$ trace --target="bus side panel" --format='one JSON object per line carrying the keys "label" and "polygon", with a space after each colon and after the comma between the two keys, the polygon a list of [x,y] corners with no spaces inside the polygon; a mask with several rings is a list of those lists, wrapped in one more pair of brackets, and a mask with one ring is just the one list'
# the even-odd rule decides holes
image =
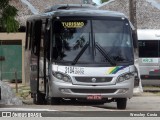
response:
{"label": "bus side panel", "polygon": [[[140,74],[143,79],[155,79],[159,77],[160,77],[160,70],[159,65],[160,67],[160,62],[159,58],[160,54],[159,44],[160,44],[159,40],[154,39],[156,38],[150,39],[149,37],[147,41],[147,38],[143,40],[139,40],[139,64]],[[142,34],[145,34],[145,30],[144,33]]]}

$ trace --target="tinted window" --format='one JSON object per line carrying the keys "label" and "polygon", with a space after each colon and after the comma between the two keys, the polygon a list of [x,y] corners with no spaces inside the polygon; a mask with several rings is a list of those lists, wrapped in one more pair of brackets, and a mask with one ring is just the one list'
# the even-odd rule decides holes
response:
{"label": "tinted window", "polygon": [[[95,42],[99,44],[106,52],[107,53],[112,57],[115,61],[120,62],[132,61],[134,59],[133,57],[132,40],[130,34],[130,28],[128,22],[124,21],[120,21],[106,20],[94,20],[93,23],[93,30],[95,38]],[[106,61],[103,55],[97,50],[96,49],[96,54],[95,58],[96,62],[104,62]]]}
{"label": "tinted window", "polygon": [[150,40],[140,40],[139,43],[139,57],[158,57],[159,52],[158,54],[159,47],[158,45],[159,43],[159,41],[157,40],[152,41]]}
{"label": "tinted window", "polygon": [[[53,60],[64,62],[81,64],[82,63],[92,63],[103,64],[110,63],[108,62],[112,60],[118,63],[131,62],[134,60],[133,55],[133,48],[131,36],[130,27],[128,21],[122,20],[118,20],[102,19],[98,20],[92,19],[94,20],[80,19],[68,19],[64,18],[59,20],[53,21],[53,43],[52,47],[53,49],[52,56]],[[111,58],[111,60],[106,58],[106,56],[110,56],[108,58]]]}
{"label": "tinted window", "polygon": [[32,49],[32,53],[36,55],[38,55],[39,51],[40,51],[40,47],[41,33],[42,21],[36,21],[34,25],[34,29],[33,33],[34,33],[31,40],[32,41],[31,45]]}
{"label": "tinted window", "polygon": [[[88,20],[66,20],[62,21],[55,21],[54,24],[53,30],[55,33],[53,37],[54,37],[55,41],[55,43],[53,43],[53,59],[58,60],[69,61],[73,61],[75,58],[77,56],[87,43],[89,43],[90,39],[90,29],[91,29],[90,25],[90,21]],[[87,48],[81,56],[79,60],[81,62],[90,62],[91,60],[91,52],[88,46]]]}

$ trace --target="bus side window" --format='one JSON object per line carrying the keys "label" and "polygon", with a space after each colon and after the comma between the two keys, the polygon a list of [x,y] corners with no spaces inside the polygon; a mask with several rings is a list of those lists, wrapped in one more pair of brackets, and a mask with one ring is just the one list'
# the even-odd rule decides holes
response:
{"label": "bus side window", "polygon": [[32,22],[27,22],[27,26],[26,35],[25,48],[26,49],[30,50],[31,46],[30,48],[31,44],[31,40],[32,30]]}
{"label": "bus side window", "polygon": [[31,47],[32,45],[32,53],[37,56],[38,55],[39,55],[40,48],[41,34],[42,21],[41,20],[39,21],[35,21],[35,23],[32,30],[33,30],[32,42]]}
{"label": "bus side window", "polygon": [[50,23],[51,23],[47,18],[45,25],[45,39],[44,37],[45,41],[45,46],[47,59],[49,60],[50,56],[50,44],[51,32],[51,28]]}
{"label": "bus side window", "polygon": [[41,35],[40,48],[40,56],[43,57],[44,57],[44,44],[45,30],[45,24],[42,24],[41,31]]}
{"label": "bus side window", "polygon": [[26,29],[27,27],[26,34],[26,38],[25,45],[25,49],[28,49],[28,45],[29,37],[29,29],[30,25],[28,21],[26,25],[27,26]]}
{"label": "bus side window", "polygon": [[30,23],[29,32],[29,36],[28,34],[29,38],[29,39],[28,43],[29,41],[28,46],[30,47],[28,47],[30,51],[31,47],[31,45],[33,41],[33,35],[34,29],[33,31],[34,27],[34,23],[32,22]]}

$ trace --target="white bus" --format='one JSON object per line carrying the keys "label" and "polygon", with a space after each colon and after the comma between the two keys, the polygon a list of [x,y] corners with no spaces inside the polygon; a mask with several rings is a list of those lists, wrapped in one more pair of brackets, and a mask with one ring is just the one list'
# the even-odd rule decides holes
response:
{"label": "white bus", "polygon": [[[134,32],[129,21],[124,14],[116,12],[100,10],[94,9],[95,8],[81,5],[69,6],[71,5],[63,5],[65,6],[53,7],[45,13],[31,17],[27,21],[26,46],[26,51],[30,57],[30,79],[32,96],[35,104],[44,104],[45,102],[50,100],[51,104],[60,104],[62,100],[67,99],[74,100],[76,101],[82,99],[93,101],[116,102],[118,109],[126,109],[127,99],[133,97],[134,80],[135,76],[134,53],[134,44],[136,40],[133,33]],[[40,88],[40,81],[43,81],[44,87],[43,92]]]}
{"label": "white bus", "polygon": [[159,60],[160,54],[160,30],[142,29],[138,29],[140,30],[137,30],[138,35],[139,51],[139,65],[140,75],[142,79],[159,79],[160,77],[160,58]]}

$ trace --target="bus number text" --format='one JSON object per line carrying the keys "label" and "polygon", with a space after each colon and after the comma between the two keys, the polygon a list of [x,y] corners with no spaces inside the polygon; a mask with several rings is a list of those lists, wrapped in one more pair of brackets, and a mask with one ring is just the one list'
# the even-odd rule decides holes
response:
{"label": "bus number text", "polygon": [[84,68],[78,67],[65,67],[65,73],[68,74],[80,74],[80,75],[84,74]]}
{"label": "bus number text", "polygon": [[145,63],[153,63],[153,59],[145,58],[147,59],[143,59],[142,62]]}

